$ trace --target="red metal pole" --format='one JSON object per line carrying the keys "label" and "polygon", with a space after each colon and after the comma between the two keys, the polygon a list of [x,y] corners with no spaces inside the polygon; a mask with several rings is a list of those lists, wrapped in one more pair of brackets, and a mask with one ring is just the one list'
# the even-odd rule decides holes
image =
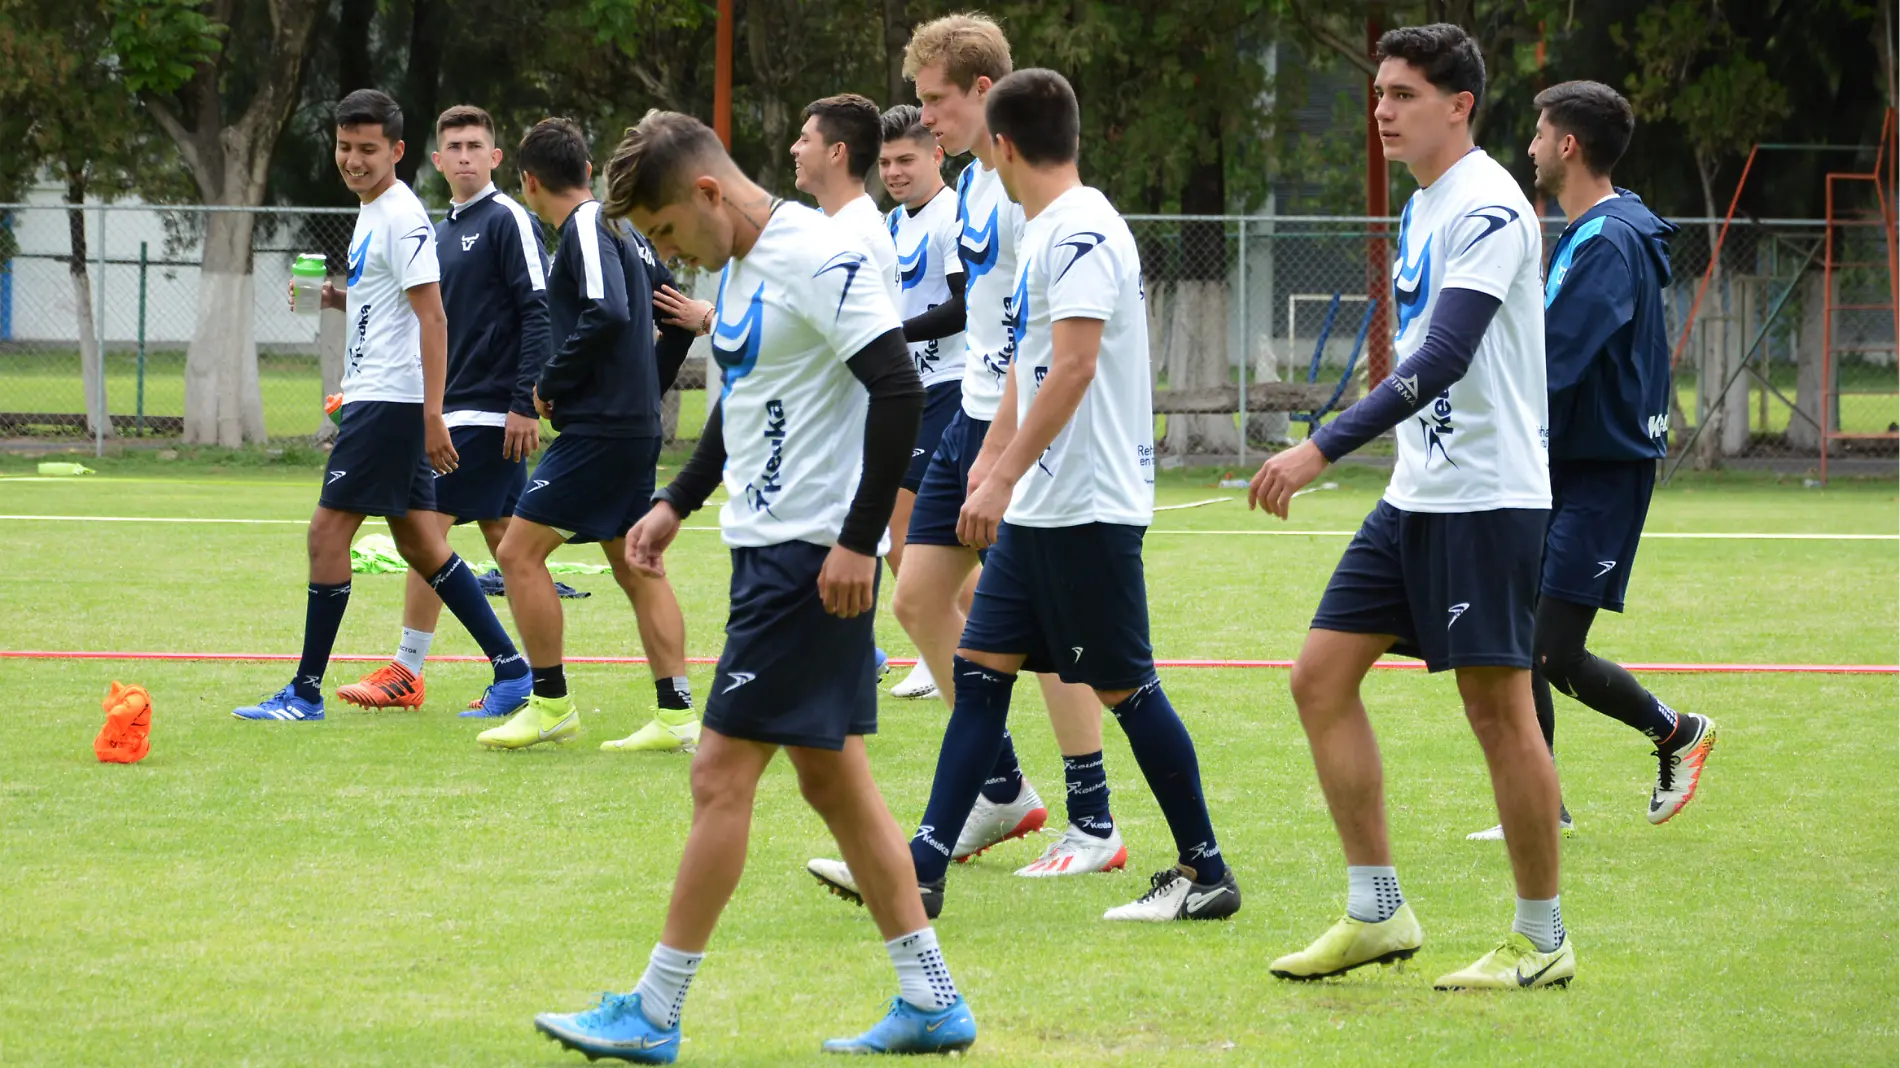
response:
{"label": "red metal pole", "polygon": [[[1385,222],[1373,222],[1367,246],[1366,282],[1368,298],[1374,310],[1369,330],[1367,361],[1368,387],[1375,386],[1387,376],[1391,368],[1392,342],[1389,321],[1389,301],[1391,261]],[[1378,103],[1373,88],[1373,78],[1366,79],[1366,169],[1367,215],[1380,221],[1390,215],[1388,169],[1374,113]],[[1366,21],[1367,55],[1374,55],[1381,32],[1379,8],[1374,4]]]}
{"label": "red metal pole", "polygon": [[732,76],[733,62],[733,0],[718,0],[717,19],[713,126],[717,135],[729,151],[731,147]]}

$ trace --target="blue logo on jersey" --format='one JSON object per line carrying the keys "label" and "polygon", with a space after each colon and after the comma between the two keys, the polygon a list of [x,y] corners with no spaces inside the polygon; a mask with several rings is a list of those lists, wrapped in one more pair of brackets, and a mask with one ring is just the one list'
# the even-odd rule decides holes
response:
{"label": "blue logo on jersey", "polygon": [[711,341],[713,357],[721,369],[722,385],[722,400],[729,395],[735,383],[753,370],[758,359],[763,329],[763,282],[759,285],[751,296],[745,313],[735,324],[725,321],[725,280],[722,276]]}
{"label": "blue logo on jersey", "polygon": [[777,519],[770,507],[775,494],[782,492],[783,484],[780,478],[784,461],[783,448],[786,437],[787,418],[782,402],[775,398],[767,401],[764,407],[767,422],[763,434],[769,445],[769,457],[758,478],[745,487],[743,495],[754,512],[763,511]]}
{"label": "blue logo on jersey", "polygon": [[1408,203],[1402,218],[1398,257],[1398,267],[1394,282],[1394,298],[1397,315],[1397,329],[1394,336],[1395,340],[1403,338],[1409,326],[1424,310],[1430,299],[1432,237],[1428,235],[1415,260],[1410,254],[1409,223],[1412,206]]}
{"label": "blue logo on jersey", "polygon": [[348,271],[347,286],[352,287],[357,284],[363,272],[367,259],[367,250],[374,232],[373,229],[365,233],[362,243],[356,247],[350,250],[348,258]]}
{"label": "blue logo on jersey", "polygon": [[984,360],[986,369],[999,380],[1007,373],[1010,366],[1015,361],[1022,340],[1026,333],[1028,290],[1029,261],[1025,260],[1019,269],[1017,287],[1011,296],[1005,298],[1003,308],[1003,325],[1005,329],[1006,341],[1001,351],[993,356],[986,354]]}
{"label": "blue logo on jersey", "polygon": [[833,318],[841,316],[843,304],[855,279],[855,274],[867,263],[867,257],[860,253],[846,251],[836,254],[821,267],[812,277],[816,278],[831,271],[845,271],[845,281],[840,293],[839,302]]}
{"label": "blue logo on jersey", "polygon": [[1587,242],[1601,233],[1605,217],[1599,216],[1589,220],[1576,230],[1558,251],[1549,270],[1545,288],[1545,307],[1549,307],[1559,292],[1577,252]]}
{"label": "blue logo on jersey", "polygon": [[960,210],[960,218],[963,224],[958,247],[959,259],[963,264],[966,277],[966,290],[975,284],[976,280],[995,267],[1000,244],[996,241],[998,216],[996,207],[992,207],[987,223],[980,229],[971,227],[967,215],[967,210]]}
{"label": "blue logo on jersey", "polygon": [[1454,468],[1459,467],[1448,455],[1448,444],[1455,430],[1452,420],[1452,407],[1448,388],[1434,400],[1428,413],[1419,416],[1426,453],[1426,465],[1429,470],[1434,453]]}
{"label": "blue logo on jersey", "polygon": [[922,282],[928,270],[929,265],[928,246],[928,236],[920,238],[915,250],[907,256],[900,254],[899,263],[900,289],[907,290],[914,288]]}
{"label": "blue logo on jersey", "polygon": [[1492,205],[1479,208],[1467,214],[1466,218],[1481,219],[1487,227],[1470,240],[1458,254],[1461,255],[1492,234],[1505,227],[1518,218],[1517,210],[1501,205]]}
{"label": "blue logo on jersey", "polygon": [[1106,236],[1100,233],[1085,231],[1079,232],[1056,243],[1057,248],[1065,247],[1075,249],[1074,255],[1058,274],[1056,280],[1059,281],[1079,260],[1106,240]]}

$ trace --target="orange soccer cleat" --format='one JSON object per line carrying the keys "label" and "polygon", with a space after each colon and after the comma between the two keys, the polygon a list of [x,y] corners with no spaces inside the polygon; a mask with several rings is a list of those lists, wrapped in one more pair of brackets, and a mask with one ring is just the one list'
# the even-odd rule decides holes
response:
{"label": "orange soccer cleat", "polygon": [[115,680],[102,704],[107,716],[105,724],[94,740],[95,753],[100,762],[134,763],[143,759],[150,751],[149,733],[151,721],[151,705],[149,693],[140,685],[127,686]]}
{"label": "orange soccer cleat", "polygon": [[423,678],[413,673],[399,662],[392,662],[361,678],[357,683],[340,687],[336,694],[342,701],[368,709],[387,708],[420,708],[424,701],[425,687]]}

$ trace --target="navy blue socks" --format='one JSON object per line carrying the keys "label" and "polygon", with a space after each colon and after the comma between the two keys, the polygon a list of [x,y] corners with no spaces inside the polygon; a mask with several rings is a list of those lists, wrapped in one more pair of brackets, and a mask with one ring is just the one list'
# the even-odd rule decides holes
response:
{"label": "navy blue socks", "polygon": [[925,814],[910,845],[919,883],[932,883],[944,877],[957,838],[976,801],[986,770],[994,765],[1005,735],[1009,703],[1017,676],[987,669],[958,656],[954,661],[956,702],[947,725]]}
{"label": "navy blue socks", "polygon": [[527,674],[530,666],[518,652],[490,606],[476,578],[457,554],[451,553],[445,563],[427,580],[443,603],[476,641],[493,665],[496,679],[515,679]]}
{"label": "navy blue socks", "polygon": [[296,695],[307,702],[320,704],[322,697],[321,685],[340,625],[345,613],[352,585],[347,581],[339,584],[309,583],[304,642],[293,685]]}
{"label": "navy blue socks", "polygon": [[534,696],[546,699],[557,699],[566,697],[568,693],[563,664],[558,663],[549,667],[532,668],[532,692]]}
{"label": "navy blue socks", "polygon": [[1181,864],[1194,869],[1199,884],[1220,882],[1226,871],[1205,804],[1194,746],[1189,734],[1156,680],[1142,686],[1112,710],[1128,741],[1142,773],[1166,819],[1175,840]]}
{"label": "navy blue socks", "polygon": [[1023,776],[1009,732],[1005,728],[1000,749],[981,790],[982,795],[993,803],[1006,804],[1016,799],[1020,794],[1023,781]]}
{"label": "navy blue socks", "polygon": [[1068,820],[1070,824],[1098,838],[1107,839],[1114,829],[1109,802],[1110,793],[1106,777],[1103,753],[1099,750],[1090,754],[1063,757],[1067,795],[1066,807]]}

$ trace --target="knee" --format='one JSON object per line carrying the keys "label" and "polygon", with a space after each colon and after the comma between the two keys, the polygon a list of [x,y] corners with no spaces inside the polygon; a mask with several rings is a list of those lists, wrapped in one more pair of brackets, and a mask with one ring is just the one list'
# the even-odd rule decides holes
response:
{"label": "knee", "polygon": [[907,633],[911,631],[922,617],[915,590],[904,583],[900,577],[893,595],[892,606],[893,614]]}
{"label": "knee", "polygon": [[517,572],[522,565],[531,561],[532,555],[525,543],[524,539],[504,535],[495,549],[496,562],[505,574]]}
{"label": "knee", "polygon": [[841,796],[839,786],[835,781],[825,777],[816,775],[801,774],[799,778],[799,786],[801,794],[810,807],[822,815],[829,814],[837,808]]}
{"label": "knee", "polygon": [[1581,642],[1558,640],[1544,634],[1538,634],[1534,643],[1534,656],[1536,665],[1548,683],[1563,693],[1574,694],[1573,681],[1589,655]]}
{"label": "knee", "polygon": [[1296,706],[1304,716],[1311,710],[1316,710],[1331,705],[1337,699],[1338,682],[1329,676],[1326,670],[1303,658],[1296,661],[1290,673],[1290,691]]}
{"label": "knee", "polygon": [[709,761],[696,760],[691,771],[691,791],[695,807],[701,809],[735,805],[750,806],[754,786],[733,770]]}

